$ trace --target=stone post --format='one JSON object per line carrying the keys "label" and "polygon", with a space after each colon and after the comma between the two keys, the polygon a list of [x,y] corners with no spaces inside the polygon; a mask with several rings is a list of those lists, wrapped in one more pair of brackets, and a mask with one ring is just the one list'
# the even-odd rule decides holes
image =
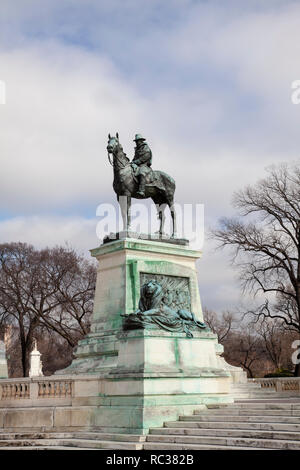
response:
{"label": "stone post", "polygon": [[34,344],[34,348],[32,352],[30,354],[30,366],[29,377],[43,376],[42,367],[42,363],[40,359],[41,354],[37,349],[37,343],[35,339]]}
{"label": "stone post", "polygon": [[5,343],[2,341],[0,341],[0,378],[8,378],[8,372],[6,356]]}

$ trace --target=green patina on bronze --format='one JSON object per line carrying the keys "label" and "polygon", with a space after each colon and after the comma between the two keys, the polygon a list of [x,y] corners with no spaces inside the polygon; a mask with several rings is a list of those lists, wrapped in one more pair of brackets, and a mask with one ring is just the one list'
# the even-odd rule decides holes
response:
{"label": "green patina on bronze", "polygon": [[153,328],[161,328],[168,331],[181,332],[185,332],[187,337],[193,338],[192,329],[196,328],[205,329],[207,328],[205,324],[197,320],[192,312],[189,311],[182,308],[172,308],[167,304],[166,293],[161,284],[152,279],[150,281],[143,285],[142,284],[138,309],[133,313],[129,315],[123,314],[124,318],[124,329]]}

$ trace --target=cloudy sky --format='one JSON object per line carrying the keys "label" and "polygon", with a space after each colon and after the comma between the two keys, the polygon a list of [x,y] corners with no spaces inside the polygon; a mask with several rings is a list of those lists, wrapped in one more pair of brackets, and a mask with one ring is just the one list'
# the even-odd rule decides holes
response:
{"label": "cloudy sky", "polygon": [[[291,103],[291,83],[300,78],[300,1],[278,0],[212,1],[190,0],[0,0],[0,79],[6,84],[6,104],[0,104],[0,155],[1,161],[0,184],[0,241],[24,241],[39,246],[68,243],[85,252],[98,245],[96,208],[101,203],[115,203],[112,187],[112,172],[107,160],[106,146],[108,132],[119,131],[121,141],[127,154],[133,156],[133,136],[138,132],[146,136],[153,153],[153,167],[170,173],[177,181],[176,202],[181,203],[205,204],[205,227],[213,226],[221,216],[232,214],[231,200],[233,192],[265,175],[265,168],[274,163],[299,160],[299,140],[300,106]],[[237,307],[241,299],[238,283],[226,252],[215,252],[213,243],[205,240],[202,259],[199,263],[199,280],[203,305],[219,311]]]}

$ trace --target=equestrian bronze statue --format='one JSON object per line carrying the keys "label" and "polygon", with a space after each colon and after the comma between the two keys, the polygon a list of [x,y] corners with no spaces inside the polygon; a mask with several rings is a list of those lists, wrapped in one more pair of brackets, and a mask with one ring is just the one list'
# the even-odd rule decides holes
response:
{"label": "equestrian bronze statue", "polygon": [[[146,141],[140,134],[136,134],[134,141],[136,142],[135,154],[132,162],[125,154],[122,146],[119,141],[119,136],[117,132],[115,137],[108,135],[108,143],[107,148],[109,160],[113,167],[114,175],[113,187],[120,205],[125,230],[129,231],[131,227],[131,217],[130,212],[131,202],[131,198],[144,199],[151,198],[156,205],[160,222],[159,232],[159,236],[163,235],[165,218],[164,211],[167,205],[169,207],[172,220],[172,238],[176,237],[176,216],[174,208],[174,204],[175,182],[173,178],[161,171],[155,171],[151,169],[152,161],[152,153]],[[112,163],[110,157],[112,154]]]}

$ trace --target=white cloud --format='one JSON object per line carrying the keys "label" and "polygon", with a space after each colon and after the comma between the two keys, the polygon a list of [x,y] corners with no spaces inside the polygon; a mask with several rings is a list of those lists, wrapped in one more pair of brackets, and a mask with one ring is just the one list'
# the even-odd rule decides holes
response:
{"label": "white cloud", "polygon": [[31,244],[39,248],[43,248],[46,246],[51,246],[68,244],[84,253],[88,256],[88,250],[97,247],[100,243],[96,235],[96,219],[86,219],[82,217],[32,216],[20,217],[11,218],[6,220],[0,221],[0,243],[13,242],[21,242]]}
{"label": "white cloud", "polygon": [[[168,49],[178,66],[194,67],[194,73],[201,75],[201,70],[209,70],[212,82],[216,84],[215,95],[224,105],[226,99],[228,104],[224,125],[227,131],[223,136],[223,143],[244,144],[246,150],[263,150],[263,156],[273,153],[273,159],[296,157],[298,153],[298,127],[300,108],[291,104],[291,84],[293,80],[300,78],[300,66],[298,58],[300,54],[300,5],[296,2],[277,3],[264,8],[257,7],[250,12],[246,10],[237,12],[233,9],[212,5],[198,5],[198,14],[194,11],[187,21],[168,38]],[[203,67],[197,72],[196,64]]]}
{"label": "white cloud", "polygon": [[56,43],[45,44],[8,53],[0,53],[2,79],[6,82],[7,104],[0,109],[0,120],[1,132],[0,141],[2,168],[0,179],[2,209],[20,212],[28,212],[39,209],[49,209],[88,203],[98,202],[101,195],[109,192],[111,179],[111,170],[107,162],[106,146],[108,130],[119,129],[123,135],[130,136],[138,121],[140,110],[136,104],[138,98],[132,90],[118,79],[117,74],[108,61],[75,48],[62,46]]}

